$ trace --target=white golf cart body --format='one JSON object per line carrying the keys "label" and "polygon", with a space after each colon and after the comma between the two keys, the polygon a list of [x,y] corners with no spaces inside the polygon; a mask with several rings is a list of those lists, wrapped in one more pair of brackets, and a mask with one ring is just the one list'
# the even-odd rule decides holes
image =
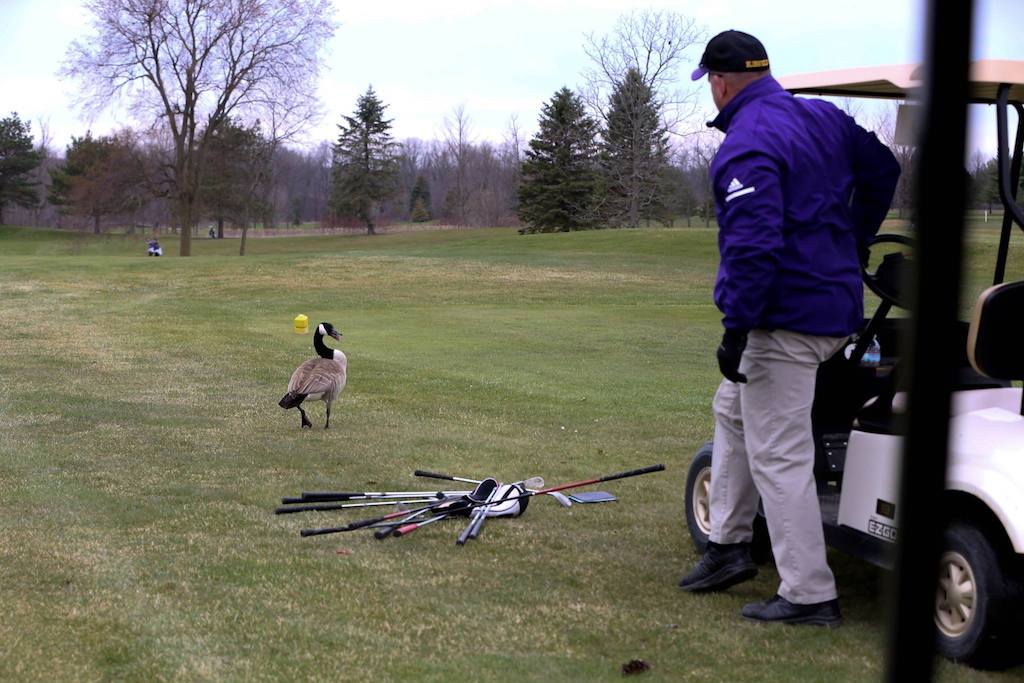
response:
{"label": "white golf cart body", "polygon": [[[1024,555],[1024,418],[1020,414],[1021,388],[996,388],[954,392],[952,400],[947,490],[960,491],[984,504],[998,520],[1015,552]],[[839,526],[856,530],[893,543],[897,538],[897,525],[893,515],[899,504],[899,476],[903,439],[897,435],[864,432],[854,429],[849,438],[837,520]],[[897,394],[894,409],[899,411],[903,396]]]}

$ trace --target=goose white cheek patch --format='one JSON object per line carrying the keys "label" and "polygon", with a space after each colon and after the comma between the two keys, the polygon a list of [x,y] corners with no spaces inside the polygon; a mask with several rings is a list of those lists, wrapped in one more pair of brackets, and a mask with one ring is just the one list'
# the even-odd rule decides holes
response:
{"label": "goose white cheek patch", "polygon": [[326,331],[323,325],[321,323],[318,327],[318,332],[321,336],[326,335]]}

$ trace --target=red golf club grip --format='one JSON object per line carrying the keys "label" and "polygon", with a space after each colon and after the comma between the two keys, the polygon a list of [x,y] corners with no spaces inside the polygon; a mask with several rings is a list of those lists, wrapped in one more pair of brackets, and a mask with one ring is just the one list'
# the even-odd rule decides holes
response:
{"label": "red golf club grip", "polygon": [[419,523],[411,523],[409,524],[403,525],[397,528],[393,531],[393,535],[397,537],[403,536],[419,528]]}

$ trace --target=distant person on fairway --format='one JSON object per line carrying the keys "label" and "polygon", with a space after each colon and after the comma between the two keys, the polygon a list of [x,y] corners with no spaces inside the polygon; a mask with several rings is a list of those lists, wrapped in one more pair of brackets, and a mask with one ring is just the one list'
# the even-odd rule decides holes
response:
{"label": "distant person on fairway", "polygon": [[811,428],[811,411],[817,370],[863,323],[863,294],[860,265],[890,206],[900,169],[890,150],[831,103],[791,97],[771,75],[765,47],[752,35],[730,29],[712,38],[692,79],[707,75],[718,115],[710,124],[727,134],[710,168],[719,226],[720,265],[713,298],[723,315],[724,334],[716,354],[723,379],[712,402],[715,421],[710,498],[710,541],[701,562],[679,584],[691,592],[719,591],[751,578],[758,572],[749,550],[759,496],[763,504],[781,586],[772,599],[742,607],[742,616],[755,621],[837,626],[841,620],[834,578],[827,562],[813,470],[815,449]]}

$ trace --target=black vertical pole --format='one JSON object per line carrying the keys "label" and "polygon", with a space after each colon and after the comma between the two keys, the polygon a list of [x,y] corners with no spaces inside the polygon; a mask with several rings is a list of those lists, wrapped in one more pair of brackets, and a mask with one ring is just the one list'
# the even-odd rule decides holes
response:
{"label": "black vertical pole", "polygon": [[903,453],[896,597],[887,667],[888,681],[898,682],[930,680],[932,674],[935,630],[933,616],[943,517],[940,499],[945,485],[951,392],[957,375],[957,322],[960,290],[964,211],[966,205],[967,175],[964,167],[973,0],[929,0],[925,52],[922,131],[915,198],[917,268],[910,345],[910,392],[908,398],[907,433]]}

